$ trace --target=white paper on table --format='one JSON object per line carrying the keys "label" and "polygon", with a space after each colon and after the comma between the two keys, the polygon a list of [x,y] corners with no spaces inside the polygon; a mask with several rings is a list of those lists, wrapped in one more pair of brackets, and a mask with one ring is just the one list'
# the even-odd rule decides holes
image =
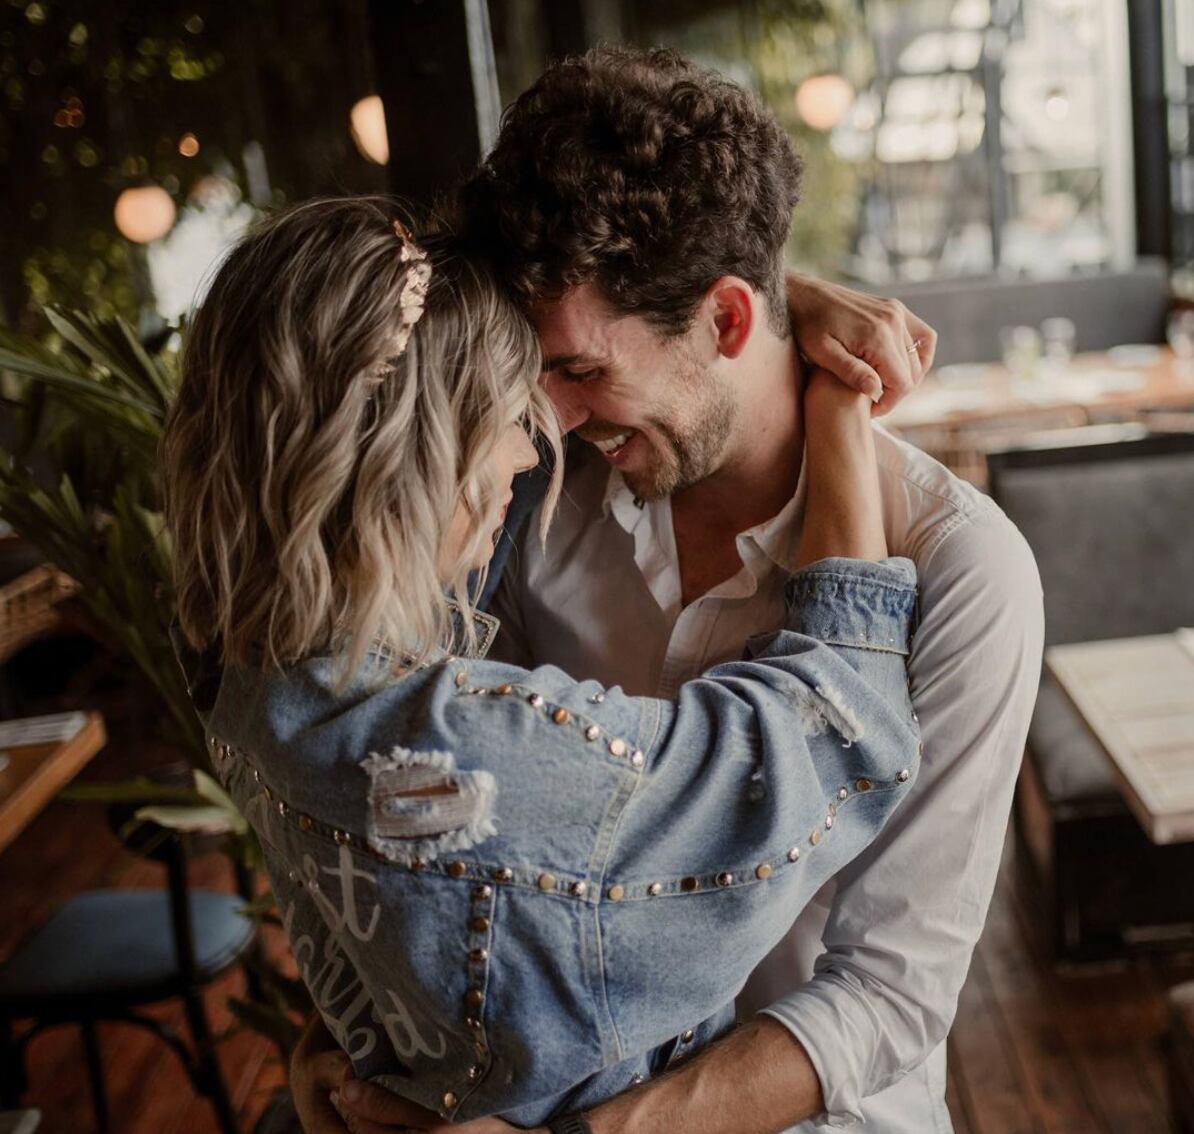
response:
{"label": "white paper on table", "polygon": [[0,749],[36,744],[67,741],[77,735],[86,726],[87,714],[82,710],[36,717],[16,719],[0,722]]}

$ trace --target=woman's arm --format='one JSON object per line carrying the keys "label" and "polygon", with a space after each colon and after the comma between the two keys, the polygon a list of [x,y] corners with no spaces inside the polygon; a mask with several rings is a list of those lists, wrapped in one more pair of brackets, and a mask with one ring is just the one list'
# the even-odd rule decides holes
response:
{"label": "woman's arm", "polygon": [[820,559],[834,557],[879,560],[888,556],[879,493],[877,464],[868,398],[850,389],[825,370],[814,370],[806,380],[804,399],[805,452],[808,493],[796,565],[803,567]]}

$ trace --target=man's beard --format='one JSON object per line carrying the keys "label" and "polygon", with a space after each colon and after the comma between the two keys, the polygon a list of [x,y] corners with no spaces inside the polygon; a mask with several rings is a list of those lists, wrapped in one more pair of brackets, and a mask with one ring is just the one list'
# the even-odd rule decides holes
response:
{"label": "man's beard", "polygon": [[688,356],[681,356],[675,382],[678,393],[674,403],[674,412],[665,420],[658,418],[652,420],[653,431],[666,442],[664,447],[653,446],[651,458],[645,469],[623,473],[625,482],[638,498],[645,500],[661,499],[696,484],[716,471],[722,461],[735,417],[735,403],[731,392],[720,385],[707,368]]}

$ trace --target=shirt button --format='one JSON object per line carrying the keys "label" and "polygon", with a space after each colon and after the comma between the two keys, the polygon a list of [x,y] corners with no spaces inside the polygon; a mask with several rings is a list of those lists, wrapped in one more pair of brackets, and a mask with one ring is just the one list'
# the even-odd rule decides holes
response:
{"label": "shirt button", "polygon": [[457,1097],[453,1092],[449,1091],[443,1095],[442,1103],[445,1110],[451,1110],[457,1105]]}
{"label": "shirt button", "polygon": [[464,686],[467,681],[467,675],[463,670],[456,673],[454,680],[456,686],[459,688]]}
{"label": "shirt button", "polygon": [[910,771],[907,769],[903,769],[898,773],[897,778],[898,782],[903,783],[907,782],[910,778]]}
{"label": "shirt button", "polygon": [[726,887],[732,885],[734,878],[733,874],[729,872],[721,872],[716,877],[716,882],[719,887]]}
{"label": "shirt button", "polygon": [[470,926],[473,931],[479,933],[484,933],[488,931],[490,927],[490,922],[488,918],[483,916],[479,916],[472,919]]}
{"label": "shirt button", "polygon": [[570,886],[570,893],[576,897],[583,897],[587,891],[587,884],[583,881],[577,881]]}
{"label": "shirt button", "polygon": [[797,847],[792,847],[787,854],[788,861],[793,863],[799,860],[800,854],[800,849]]}
{"label": "shirt button", "polygon": [[685,1031],[680,1038],[682,1043],[687,1044],[691,1043],[695,1037],[694,1031],[690,1029]]}
{"label": "shirt button", "polygon": [[591,725],[586,729],[585,734],[586,740],[591,742],[597,740],[600,735],[600,728],[596,725]]}
{"label": "shirt button", "polygon": [[771,866],[767,864],[760,864],[756,869],[755,873],[757,878],[761,880],[766,880],[772,876],[773,871]]}
{"label": "shirt button", "polygon": [[821,840],[821,832],[818,830],[814,830],[810,836],[810,843],[814,846],[818,845]]}
{"label": "shirt button", "polygon": [[479,989],[474,988],[467,991],[465,997],[465,1002],[468,1007],[474,1009],[478,1009],[483,1006],[485,998],[483,991]]}
{"label": "shirt button", "polygon": [[459,878],[465,875],[467,868],[463,862],[459,861],[453,861],[448,863],[446,868],[449,875],[454,878]]}
{"label": "shirt button", "polygon": [[607,894],[608,900],[616,902],[621,901],[625,895],[625,890],[623,886],[619,884],[615,884],[608,888]]}
{"label": "shirt button", "polygon": [[647,888],[648,895],[653,897],[659,895],[662,891],[662,885],[657,882],[652,882]]}
{"label": "shirt button", "polygon": [[484,900],[492,897],[492,887],[486,884],[482,884],[475,887],[472,892],[473,898],[477,900]]}
{"label": "shirt button", "polygon": [[569,723],[571,719],[571,714],[566,708],[560,707],[555,710],[553,714],[553,720],[558,725],[565,725]]}
{"label": "shirt button", "polygon": [[615,757],[619,758],[625,755],[627,748],[626,744],[621,738],[615,738],[609,742],[609,752]]}
{"label": "shirt button", "polygon": [[871,780],[864,778],[860,778],[855,783],[855,787],[858,792],[862,793],[872,790],[873,785]]}
{"label": "shirt button", "polygon": [[538,888],[542,891],[550,891],[554,889],[556,883],[556,879],[554,875],[550,873],[543,873],[538,878],[537,882]]}
{"label": "shirt button", "polygon": [[499,882],[510,882],[513,878],[513,869],[506,867],[502,867],[492,871],[492,877]]}
{"label": "shirt button", "polygon": [[689,876],[681,879],[681,889],[685,892],[696,892],[699,888],[699,880],[695,877]]}

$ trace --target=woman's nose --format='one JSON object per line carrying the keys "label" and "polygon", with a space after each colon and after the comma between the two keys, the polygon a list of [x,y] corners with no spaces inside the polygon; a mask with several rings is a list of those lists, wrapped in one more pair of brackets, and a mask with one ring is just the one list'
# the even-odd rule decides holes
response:
{"label": "woman's nose", "polygon": [[533,443],[525,431],[520,429],[520,439],[516,453],[515,469],[519,473],[525,472],[536,467],[539,463],[539,454]]}

